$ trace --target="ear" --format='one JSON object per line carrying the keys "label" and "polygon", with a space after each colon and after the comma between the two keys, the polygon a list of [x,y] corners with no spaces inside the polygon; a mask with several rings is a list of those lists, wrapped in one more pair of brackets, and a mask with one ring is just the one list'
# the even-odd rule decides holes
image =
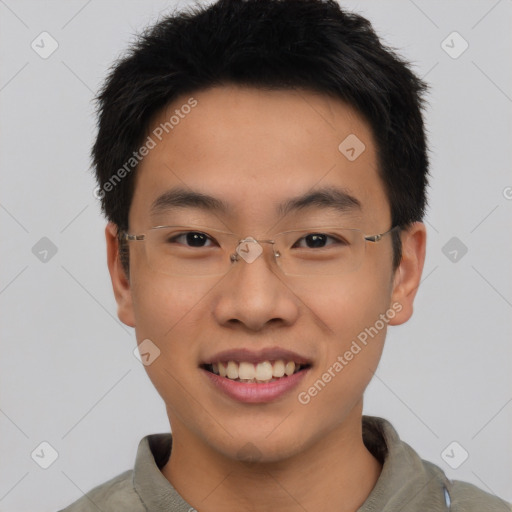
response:
{"label": "ear", "polygon": [[119,255],[119,242],[117,236],[118,227],[113,223],[109,222],[105,229],[107,252],[107,259],[108,267],[111,278],[114,294],[118,307],[118,317],[123,323],[131,327],[135,327],[135,317],[133,308],[132,293],[131,286],[122,266]]}
{"label": "ear", "polygon": [[400,264],[396,271],[394,276],[391,303],[398,305],[394,308],[397,313],[393,319],[390,319],[389,324],[394,325],[399,325],[404,323],[409,320],[413,313],[413,302],[420,283],[422,273],[424,264],[426,249],[426,229],[424,224],[420,222],[415,222],[401,232],[402,250],[402,256]]}

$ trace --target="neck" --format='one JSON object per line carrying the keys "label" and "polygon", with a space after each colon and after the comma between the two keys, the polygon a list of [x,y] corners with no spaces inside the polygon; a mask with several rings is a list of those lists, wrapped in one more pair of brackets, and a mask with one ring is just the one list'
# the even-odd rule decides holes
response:
{"label": "neck", "polygon": [[383,467],[368,450],[362,441],[361,408],[337,428],[305,450],[283,461],[268,463],[247,463],[227,458],[202,442],[182,425],[173,429],[173,443],[170,459],[161,471],[165,477],[188,503],[197,508],[209,512],[237,512],[241,510],[253,511],[272,508],[285,512],[303,512],[307,510],[321,510],[325,512],[354,512],[364,503],[377,481]]}

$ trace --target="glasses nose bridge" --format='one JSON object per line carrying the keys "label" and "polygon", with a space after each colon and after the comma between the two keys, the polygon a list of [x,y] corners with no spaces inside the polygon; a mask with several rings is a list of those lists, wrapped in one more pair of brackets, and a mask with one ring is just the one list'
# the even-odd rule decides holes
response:
{"label": "glasses nose bridge", "polygon": [[238,261],[243,260],[247,263],[252,263],[262,255],[264,251],[265,244],[271,246],[273,260],[275,261],[279,255],[275,248],[275,239],[256,239],[251,236],[249,236],[242,239],[238,239],[235,243],[235,248],[230,256],[230,260],[232,263]]}

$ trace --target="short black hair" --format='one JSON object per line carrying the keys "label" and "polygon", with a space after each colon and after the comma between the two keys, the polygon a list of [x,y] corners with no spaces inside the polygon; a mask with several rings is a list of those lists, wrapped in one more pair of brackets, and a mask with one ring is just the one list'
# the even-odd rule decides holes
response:
{"label": "short black hair", "polygon": [[[153,117],[179,96],[226,84],[268,89],[305,89],[335,97],[351,105],[370,125],[376,146],[379,170],[390,205],[392,223],[403,228],[422,219],[427,205],[428,164],[427,145],[422,113],[427,86],[410,68],[410,64],[379,40],[369,21],[360,15],[344,10],[333,0],[219,0],[212,4],[194,5],[165,17],[142,33],[126,54],[114,64],[97,98],[98,134],[91,153],[98,186],[95,193],[108,220],[116,224],[119,233],[128,229],[128,215],[134,191],[135,164],[132,172],[126,172],[126,164],[145,139]],[[400,234],[396,230],[393,234],[393,269],[397,268],[401,259]],[[128,250],[121,243],[121,260],[128,276]]]}

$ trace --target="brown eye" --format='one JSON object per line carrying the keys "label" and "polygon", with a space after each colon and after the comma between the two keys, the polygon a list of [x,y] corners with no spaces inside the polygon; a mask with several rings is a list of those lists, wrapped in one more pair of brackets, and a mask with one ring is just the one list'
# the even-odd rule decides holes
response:
{"label": "brown eye", "polygon": [[173,242],[184,243],[192,247],[204,247],[206,242],[213,241],[209,236],[204,233],[200,232],[186,232],[169,238],[168,242]]}
{"label": "brown eye", "polygon": [[302,238],[298,240],[294,246],[295,247],[302,241],[306,241],[306,248],[323,248],[326,246],[329,239],[334,241],[337,245],[338,244],[346,245],[346,241],[342,239],[338,239],[328,235],[321,233],[311,233]]}

